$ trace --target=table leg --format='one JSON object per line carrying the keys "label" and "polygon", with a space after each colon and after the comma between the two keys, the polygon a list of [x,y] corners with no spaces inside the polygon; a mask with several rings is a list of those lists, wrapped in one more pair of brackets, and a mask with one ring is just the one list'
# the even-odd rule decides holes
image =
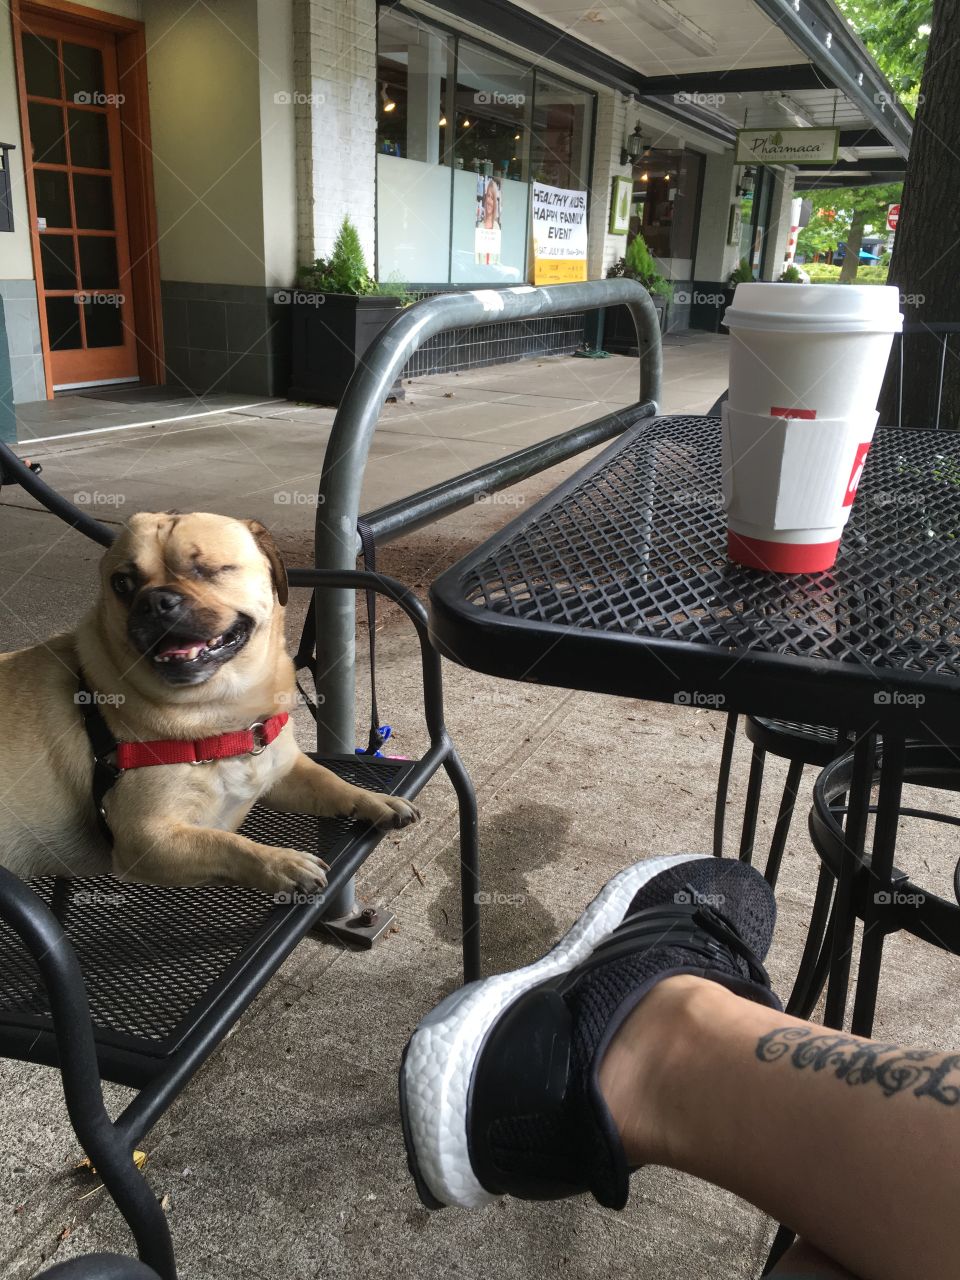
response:
{"label": "table leg", "polygon": [[864,915],[864,930],[857,979],[852,1024],[854,1034],[870,1037],[872,1030],[886,929],[884,923],[893,889],[893,870],[902,792],[905,744],[904,739],[884,733],[879,794]]}
{"label": "table leg", "polygon": [[876,733],[870,732],[860,737],[854,748],[854,758],[840,870],[834,905],[834,924],[831,942],[831,961],[824,1020],[826,1026],[841,1030],[844,1022],[854,936],[855,916],[853,898],[853,887],[864,849],[876,749]]}

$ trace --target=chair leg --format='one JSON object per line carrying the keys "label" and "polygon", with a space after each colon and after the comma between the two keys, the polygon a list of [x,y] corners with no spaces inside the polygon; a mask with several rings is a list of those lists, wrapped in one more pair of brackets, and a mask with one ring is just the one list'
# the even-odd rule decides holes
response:
{"label": "chair leg", "polygon": [[726,808],[729,790],[729,781],[739,716],[731,711],[726,718],[718,781],[714,820],[713,853],[715,857],[722,857]]}
{"label": "chair leg", "polygon": [[821,995],[829,972],[832,936],[835,925],[834,913],[831,909],[834,879],[826,866],[821,866],[808,932],[801,961],[792,991],[786,1005],[786,1013],[808,1020]]}
{"label": "chair leg", "polygon": [[753,850],[759,809],[765,759],[765,751],[754,744],[753,748],[739,853],[739,860],[752,863]]}
{"label": "chair leg", "polygon": [[463,970],[465,984],[479,979],[481,971],[480,960],[479,881],[479,853],[477,800],[472,782],[457,753],[452,748],[444,761],[444,767],[457,795],[459,815],[459,838],[462,926]]}
{"label": "chair leg", "polygon": [[764,875],[771,888],[775,889],[790,827],[804,764],[798,760],[791,760],[777,817],[772,841]]}

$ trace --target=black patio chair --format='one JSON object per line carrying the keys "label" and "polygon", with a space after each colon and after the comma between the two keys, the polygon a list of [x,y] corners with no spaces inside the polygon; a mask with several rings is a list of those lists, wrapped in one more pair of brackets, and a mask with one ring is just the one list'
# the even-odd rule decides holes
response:
{"label": "black patio chair", "polygon": [[[384,837],[368,823],[273,812],[257,804],[240,831],[266,844],[298,848],[323,857],[329,868],[325,892],[291,903],[280,903],[267,894],[234,886],[167,888],[121,882],[110,876],[72,879],[45,877],[28,883],[0,868],[0,1055],[60,1068],[70,1120],[81,1144],[132,1231],[140,1258],[166,1280],[174,1280],[176,1269],[165,1214],[131,1158],[136,1146],[302,939],[313,930],[322,930],[324,913]],[[474,790],[444,725],[440,658],[429,642],[425,609],[412,593],[392,578],[366,572],[295,569],[288,572],[291,590],[353,589],[383,594],[400,608],[415,628],[420,647],[428,748],[420,758],[407,760],[356,754],[314,758],[351,781],[374,790],[414,798],[441,767],[455,788],[459,812],[464,977],[479,977],[477,808]],[[114,533],[58,495],[5,446],[0,443],[0,482],[18,483],[63,520],[102,545],[109,545]],[[138,1094],[113,1121],[104,1108],[101,1084],[104,1079],[135,1088]],[[135,966],[131,964],[131,938],[137,947]]]}

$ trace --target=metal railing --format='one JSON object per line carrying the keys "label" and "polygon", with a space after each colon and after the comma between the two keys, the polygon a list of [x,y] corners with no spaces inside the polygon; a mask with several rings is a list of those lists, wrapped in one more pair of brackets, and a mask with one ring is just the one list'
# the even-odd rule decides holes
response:
{"label": "metal railing", "polygon": [[[476,495],[508,487],[625,431],[640,418],[656,414],[661,394],[662,356],[658,315],[647,291],[636,281],[621,278],[542,287],[530,285],[438,295],[414,304],[395,317],[366,352],[337,411],[325,453],[319,485],[315,541],[315,565],[324,569],[353,569],[358,552],[357,525],[364,471],[380,412],[389,391],[409,358],[426,340],[443,331],[624,305],[629,309],[637,329],[639,354],[639,397],[635,404],[380,508],[365,517],[376,539],[385,542],[468,505]],[[355,745],[355,600],[352,592],[331,592],[315,602],[317,647],[316,679],[324,713],[318,718],[318,750],[324,753],[350,752]]]}

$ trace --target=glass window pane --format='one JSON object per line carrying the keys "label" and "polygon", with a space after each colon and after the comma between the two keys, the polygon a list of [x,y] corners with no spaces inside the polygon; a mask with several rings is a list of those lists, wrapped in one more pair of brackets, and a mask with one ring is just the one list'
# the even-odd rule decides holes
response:
{"label": "glass window pane", "polygon": [[51,98],[61,98],[60,72],[57,53],[56,41],[32,35],[24,34],[22,43],[26,89],[28,94]]}
{"label": "glass window pane", "polygon": [[79,319],[80,309],[72,297],[48,297],[45,302],[50,350],[78,349],[83,346]]}
{"label": "glass window pane", "polygon": [[41,235],[40,242],[43,283],[44,289],[51,290],[75,289],[77,284],[76,280],[73,237],[68,235]]}
{"label": "glass window pane", "polygon": [[80,235],[79,239],[79,249],[81,286],[84,291],[117,289],[119,285],[116,246],[114,237],[97,237]]}
{"label": "glass window pane", "polygon": [[535,180],[555,187],[584,190],[589,186],[588,176],[589,152],[593,98],[587,91],[573,88],[538,71],[536,77],[535,103],[530,144],[530,175]]}
{"label": "glass window pane", "polygon": [[66,172],[38,169],[34,171],[34,183],[38,219],[45,219],[46,228],[68,228],[72,226],[69,196],[68,179]]}
{"label": "glass window pane", "polygon": [[102,169],[109,169],[110,165],[109,143],[106,114],[100,111],[79,109],[72,109],[68,111],[69,120],[71,164],[75,166]]}
{"label": "glass window pane", "polygon": [[87,174],[75,174],[73,178],[76,225],[81,228],[103,230],[111,230],[115,228],[113,201],[112,182],[111,178]]}
{"label": "glass window pane", "polygon": [[65,164],[67,160],[64,130],[63,108],[34,102],[28,104],[29,125],[34,163]]}
{"label": "glass window pane", "polygon": [[469,42],[460,39],[455,102],[455,126],[454,155],[456,167],[499,179],[529,179],[530,114],[533,96],[533,75],[531,70]]}
{"label": "glass window pane", "polygon": [[102,57],[99,49],[88,46],[69,43],[65,41],[62,45],[65,96],[68,101],[91,104],[101,100],[104,94],[104,83]]}
{"label": "glass window pane", "polygon": [[703,156],[693,151],[653,147],[646,150],[634,167],[634,213],[630,225],[631,237],[639,231],[655,256],[659,258],[692,258],[694,253],[693,241],[703,168]]}
{"label": "glass window pane", "polygon": [[84,304],[84,312],[87,347],[105,347],[120,346],[124,343],[120,307],[114,295],[88,297]]}
{"label": "glass window pane", "polygon": [[378,23],[377,152],[430,164],[451,164],[450,143],[453,133],[447,122],[449,107],[447,96],[453,73],[454,43],[452,38],[430,26],[385,8],[380,11]]}

